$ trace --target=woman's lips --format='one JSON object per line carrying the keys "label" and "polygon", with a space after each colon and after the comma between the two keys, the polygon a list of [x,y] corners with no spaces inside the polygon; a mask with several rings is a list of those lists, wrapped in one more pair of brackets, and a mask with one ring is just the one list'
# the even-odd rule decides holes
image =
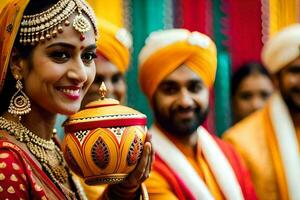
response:
{"label": "woman's lips", "polygon": [[67,86],[65,87],[59,87],[58,90],[66,97],[71,100],[76,100],[80,98],[80,87],[74,86]]}

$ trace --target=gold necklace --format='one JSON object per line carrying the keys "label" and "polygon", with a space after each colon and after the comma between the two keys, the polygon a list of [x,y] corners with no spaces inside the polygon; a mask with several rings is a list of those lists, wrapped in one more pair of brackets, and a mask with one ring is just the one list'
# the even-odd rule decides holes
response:
{"label": "gold necklace", "polygon": [[56,184],[60,183],[65,184],[68,179],[68,173],[66,164],[61,151],[55,144],[53,140],[46,140],[37,136],[20,123],[17,123],[13,121],[0,117],[0,128],[6,130],[9,134],[14,136],[19,141],[26,144],[26,145],[30,151],[36,158],[40,163],[47,173],[52,181]]}

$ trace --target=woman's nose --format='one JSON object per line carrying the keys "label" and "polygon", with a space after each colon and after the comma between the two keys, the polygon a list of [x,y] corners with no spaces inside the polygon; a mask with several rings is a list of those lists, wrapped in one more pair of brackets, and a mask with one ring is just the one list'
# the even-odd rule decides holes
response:
{"label": "woman's nose", "polygon": [[68,78],[69,78],[79,83],[85,82],[86,81],[88,76],[87,73],[86,67],[82,61],[81,62],[81,58],[80,61],[78,61],[74,62],[69,71],[68,72]]}
{"label": "woman's nose", "polygon": [[263,107],[265,101],[261,98],[259,97],[254,97],[251,102],[251,105],[253,110],[257,110]]}

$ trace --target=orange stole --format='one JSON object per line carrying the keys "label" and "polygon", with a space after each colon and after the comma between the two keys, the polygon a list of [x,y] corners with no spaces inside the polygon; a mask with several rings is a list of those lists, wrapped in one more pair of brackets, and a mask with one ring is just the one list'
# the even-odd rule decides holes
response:
{"label": "orange stole", "polygon": [[[154,199],[161,200],[161,199],[184,200],[188,199],[189,200],[194,199],[193,196],[187,196],[192,193],[189,190],[179,177],[170,169],[168,165],[161,160],[157,154],[154,164],[154,167],[148,180],[146,180],[146,184],[148,187],[149,195],[150,199]],[[212,136],[228,160],[236,176],[242,190],[243,195],[245,200],[258,200],[252,184],[249,173],[244,164],[239,157],[232,147],[215,136]],[[208,187],[207,176],[205,176],[201,167],[196,165],[199,170],[203,176]],[[178,191],[185,197],[181,198],[181,196],[177,195]],[[189,160],[194,160],[194,163],[197,163],[193,157]],[[162,168],[163,166],[165,170],[158,170]],[[179,187],[179,191],[175,190]],[[213,194],[215,198],[216,194]],[[172,177],[170,179],[167,177]],[[215,180],[213,176],[213,180]],[[211,190],[211,188],[208,189]]]}
{"label": "orange stole", "polygon": [[279,200],[279,196],[278,187],[275,176],[276,176],[274,167],[267,141],[266,140],[265,128],[266,124],[266,114],[265,109],[259,111],[252,114],[251,115],[235,125],[223,134],[224,141],[225,140],[233,145],[235,150],[239,152],[247,166],[251,174],[251,177],[253,182],[259,199],[264,200]]}
{"label": "orange stole", "polygon": [[277,182],[279,189],[280,195],[282,200],[289,200],[287,184],[285,174],[283,165],[279,150],[278,144],[276,140],[275,131],[272,126],[272,124],[269,113],[270,113],[269,108],[268,106],[265,110],[267,116],[265,120],[266,120],[266,136],[269,146],[270,151],[271,153],[274,166],[276,175]]}
{"label": "orange stole", "polygon": [[208,188],[212,195],[216,200],[220,200],[224,199],[224,198],[220,189],[210,169],[206,160],[201,152],[201,148],[199,144],[197,144],[197,148],[196,151],[191,147],[184,146],[182,143],[175,138],[170,135],[171,134],[165,134],[185,156],[189,162],[203,180]]}
{"label": "orange stole", "polygon": [[198,157],[198,161],[200,164],[201,169],[204,175],[204,180],[210,191],[213,195],[216,200],[223,200],[224,198],[215,179],[210,170],[208,164],[207,166],[207,162],[204,159],[202,154],[201,157]]}
{"label": "orange stole", "polygon": [[[271,121],[269,107],[270,103],[264,108],[251,115],[234,126],[224,134],[224,139],[228,141],[235,146],[235,149],[238,150],[244,159],[250,171],[251,171],[252,179],[255,185],[257,193],[260,199],[265,200],[271,200],[288,199],[287,185],[282,161],[280,155],[277,142],[274,134],[275,134]],[[297,130],[297,135],[299,141],[299,131]]]}
{"label": "orange stole", "polygon": [[187,199],[186,197],[190,195],[192,195],[191,194],[187,192],[186,188],[182,187],[183,186],[179,183],[175,174],[172,174],[172,170],[160,159],[158,155],[156,155],[155,160],[154,166],[153,167],[154,171],[156,171],[164,177],[167,181],[171,187],[170,187],[172,191],[176,196],[178,199],[183,200]]}

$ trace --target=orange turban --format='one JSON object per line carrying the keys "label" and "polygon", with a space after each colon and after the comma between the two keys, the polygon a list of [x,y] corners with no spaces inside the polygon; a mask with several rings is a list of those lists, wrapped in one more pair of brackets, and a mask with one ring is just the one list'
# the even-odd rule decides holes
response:
{"label": "orange turban", "polygon": [[198,32],[190,32],[184,29],[173,29],[155,32],[154,32],[147,38],[146,43],[139,56],[139,79],[141,87],[146,96],[151,99],[161,81],[168,75],[183,64],[185,64],[195,72],[204,82],[206,86],[210,87],[213,85],[215,77],[217,64],[216,47],[213,41],[207,36]]}
{"label": "orange turban", "polygon": [[123,28],[119,28],[113,24],[103,19],[98,20],[100,37],[97,43],[97,51],[106,58],[118,68],[121,72],[121,73],[125,73],[127,71],[130,59],[130,49],[132,45],[132,41],[130,33]]}
{"label": "orange turban", "polygon": [[0,92],[1,92],[4,84],[8,67],[10,58],[10,56],[14,43],[15,39],[17,35],[20,24],[22,19],[23,13],[26,7],[29,2],[29,0],[11,0],[6,2],[6,4],[1,11],[0,18],[0,76],[1,80],[0,85]]}

